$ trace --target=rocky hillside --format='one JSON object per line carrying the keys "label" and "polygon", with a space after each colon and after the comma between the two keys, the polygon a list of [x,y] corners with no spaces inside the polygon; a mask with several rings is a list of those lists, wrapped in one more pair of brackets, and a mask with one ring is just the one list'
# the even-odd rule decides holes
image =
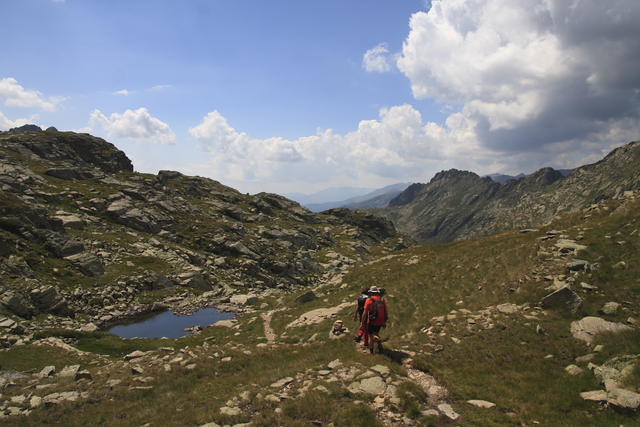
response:
{"label": "rocky hillside", "polygon": [[[0,351],[0,426],[78,425],[276,426],[579,426],[637,426],[640,407],[640,234],[640,190],[602,201],[544,227],[507,232],[483,238],[440,245],[417,246],[394,252],[376,251],[371,256],[294,293],[261,293],[253,310],[180,339],[123,339],[104,332],[89,332],[68,328],[38,330],[31,341]],[[352,341],[354,303],[362,287],[373,283],[386,288],[391,317],[381,336],[387,338],[383,354],[370,354]],[[345,218],[349,213],[341,209],[329,215]],[[363,218],[359,228],[373,220]]]}
{"label": "rocky hillside", "polygon": [[482,178],[473,173],[454,169],[436,174],[428,184],[413,184],[389,203],[389,207],[376,212],[390,219],[400,231],[409,235],[424,243],[437,243],[488,235],[508,230],[545,224],[561,214],[575,211],[605,199],[609,199],[624,192],[640,188],[640,142],[633,142],[615,150],[597,163],[580,167],[567,176],[550,168],[545,168],[525,177],[508,181],[502,184],[495,182],[488,177]]}
{"label": "rocky hillside", "polygon": [[244,300],[232,296],[296,289],[314,282],[325,273],[334,272],[369,254],[373,247],[396,237],[391,222],[368,215],[341,210],[315,215],[296,203],[274,194],[246,195],[210,179],[186,176],[174,171],[162,171],[156,175],[136,173],[126,155],[110,143],[91,135],[29,128],[0,134],[0,310],[12,319],[1,340],[4,347],[29,340],[29,333],[47,325],[90,330],[139,313],[169,308],[180,313],[204,306]]}

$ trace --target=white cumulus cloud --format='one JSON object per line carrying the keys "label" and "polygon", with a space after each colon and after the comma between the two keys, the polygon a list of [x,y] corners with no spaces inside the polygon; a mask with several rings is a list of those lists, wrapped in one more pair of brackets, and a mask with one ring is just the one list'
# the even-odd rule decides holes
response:
{"label": "white cumulus cloud", "polygon": [[139,108],[135,110],[128,109],[122,113],[113,113],[108,116],[103,113],[99,109],[95,109],[91,114],[90,121],[90,126],[95,127],[95,126],[102,127],[107,133],[108,137],[125,138],[140,141],[144,141],[165,144],[175,144],[176,136],[168,124],[155,117],[152,116],[146,108]]}
{"label": "white cumulus cloud", "polygon": [[[521,152],[537,152],[541,159],[554,160],[559,149],[573,151],[571,158],[575,161],[593,156],[598,147],[626,142],[622,140],[608,141],[606,135],[632,135],[640,130],[640,40],[636,25],[640,17],[640,2],[633,0],[617,0],[605,2],[597,0],[460,0],[454,1],[434,0],[429,11],[415,13],[410,20],[410,30],[397,63],[398,68],[408,77],[414,96],[419,99],[434,98],[443,103],[459,105],[465,132],[484,148],[518,157]],[[455,120],[448,121],[449,129],[441,137],[450,138],[457,131]]]}
{"label": "white cumulus cloud", "polygon": [[195,172],[253,189],[264,189],[266,184],[272,189],[277,188],[287,190],[302,186],[306,188],[349,182],[355,183],[365,181],[379,183],[419,176],[427,170],[435,172],[445,159],[447,149],[438,138],[438,132],[446,132],[432,123],[424,123],[420,112],[408,104],[380,109],[378,119],[360,121],[355,131],[344,134],[339,134],[330,129],[320,130],[313,135],[290,139],[278,137],[259,139],[233,128],[220,112],[214,111],[207,114],[198,125],[190,129],[190,135],[200,141],[204,150],[213,155],[206,166],[199,167]]}
{"label": "white cumulus cloud", "polygon": [[19,118],[15,120],[10,119],[2,112],[0,112],[0,130],[8,130],[12,128],[21,126],[27,124],[35,124],[39,117],[36,115],[34,115],[29,118]]}
{"label": "white cumulus cloud", "polygon": [[377,72],[382,73],[391,71],[390,58],[390,54],[386,43],[381,43],[365,52],[362,61],[362,66],[365,71],[370,72]]}
{"label": "white cumulus cloud", "polygon": [[4,99],[5,106],[12,107],[36,108],[46,111],[54,111],[59,103],[65,99],[61,97],[50,97],[46,98],[38,90],[26,89],[20,85],[16,79],[12,77],[7,77],[0,80],[0,98]]}

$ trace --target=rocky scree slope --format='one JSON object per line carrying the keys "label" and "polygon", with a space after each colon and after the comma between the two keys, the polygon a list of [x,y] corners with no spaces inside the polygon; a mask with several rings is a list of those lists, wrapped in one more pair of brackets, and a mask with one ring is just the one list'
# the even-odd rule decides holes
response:
{"label": "rocky scree slope", "polygon": [[626,191],[640,189],[640,171],[637,167],[640,162],[640,142],[632,142],[613,151],[599,162],[577,168],[568,176],[550,168],[544,168],[531,175],[515,180],[510,180],[503,184],[497,183],[487,177],[482,178],[474,173],[454,169],[437,173],[428,184],[413,184],[389,203],[389,207],[381,210],[370,210],[391,220],[398,230],[411,236],[423,243],[439,243],[488,235],[508,230],[534,226],[546,223],[564,213],[574,212],[604,199],[609,199]]}
{"label": "rocky scree slope", "polygon": [[49,130],[44,131],[0,133],[0,311],[9,318],[0,343],[7,346],[27,340],[33,330],[47,326],[93,329],[136,314],[169,308],[179,312],[187,312],[200,307],[232,301],[238,305],[251,300],[232,296],[292,289],[309,284],[325,272],[339,269],[368,254],[373,246],[395,238],[395,229],[389,221],[365,214],[336,210],[323,214],[313,214],[296,203],[274,194],[246,195],[210,179],[186,176],[174,171],[161,171],[156,175],[135,173],[130,160],[112,144],[91,135]]}

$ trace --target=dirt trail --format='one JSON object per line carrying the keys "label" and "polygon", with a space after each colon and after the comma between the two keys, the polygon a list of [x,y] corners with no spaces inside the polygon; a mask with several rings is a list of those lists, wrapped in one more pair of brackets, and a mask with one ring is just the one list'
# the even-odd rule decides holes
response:
{"label": "dirt trail", "polygon": [[262,313],[261,316],[263,320],[263,325],[265,337],[266,337],[268,342],[271,343],[275,342],[276,336],[276,335],[272,328],[270,324],[274,311],[270,311],[268,312]]}

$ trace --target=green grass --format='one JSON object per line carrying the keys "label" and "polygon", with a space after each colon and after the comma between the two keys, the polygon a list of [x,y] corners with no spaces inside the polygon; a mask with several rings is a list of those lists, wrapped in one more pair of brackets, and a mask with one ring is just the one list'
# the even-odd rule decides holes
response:
{"label": "green grass", "polygon": [[18,346],[0,352],[0,370],[12,370],[22,372],[26,371],[35,372],[40,371],[44,366],[54,365],[58,370],[68,365],[79,364],[85,364],[96,359],[91,355],[83,356],[58,348],[46,345],[38,346],[30,344],[26,345]]}

